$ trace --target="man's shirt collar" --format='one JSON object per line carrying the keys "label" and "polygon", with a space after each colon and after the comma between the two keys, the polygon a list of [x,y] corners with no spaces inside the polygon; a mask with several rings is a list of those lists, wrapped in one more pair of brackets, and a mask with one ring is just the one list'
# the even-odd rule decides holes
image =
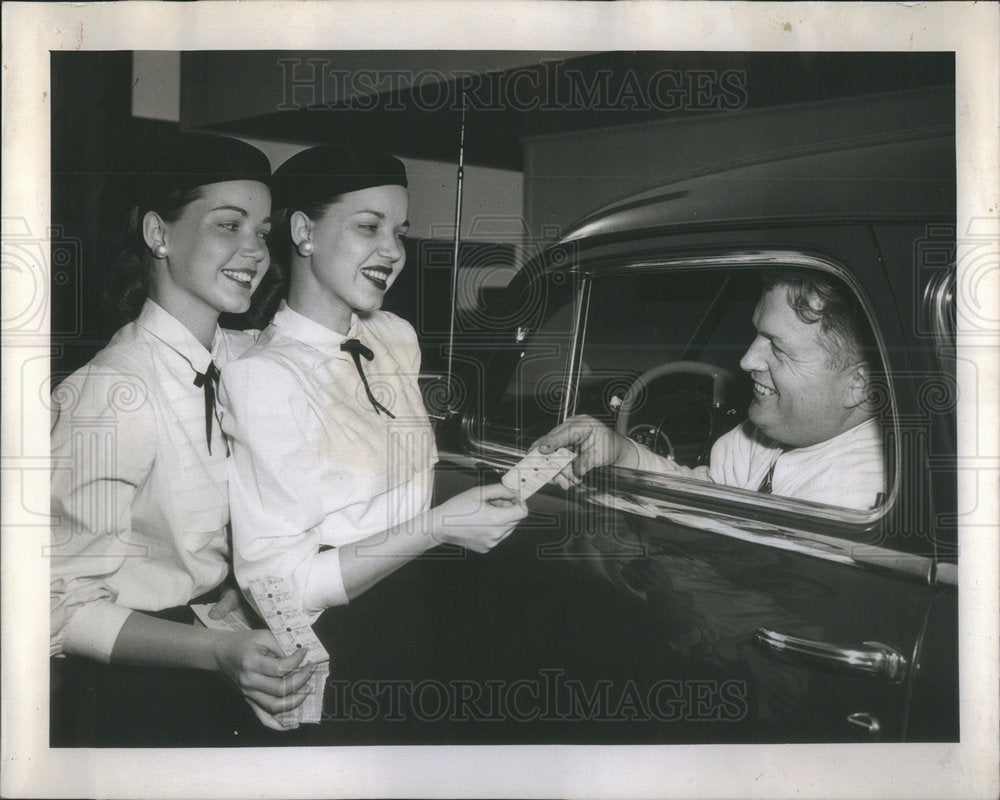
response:
{"label": "man's shirt collar", "polygon": [[857,437],[865,437],[878,432],[878,423],[875,418],[871,417],[829,439],[806,446],[798,447],[792,447],[776,442],[768,437],[758,428],[754,427],[755,436],[768,447],[781,449],[786,452],[805,453],[814,453],[829,447],[838,447],[840,442],[847,441]]}

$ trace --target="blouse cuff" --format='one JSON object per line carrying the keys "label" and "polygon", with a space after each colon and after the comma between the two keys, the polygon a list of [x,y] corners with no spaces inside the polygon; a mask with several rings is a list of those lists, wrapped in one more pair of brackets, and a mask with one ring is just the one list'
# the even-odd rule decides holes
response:
{"label": "blouse cuff", "polygon": [[105,663],[109,663],[114,645],[127,618],[133,613],[132,609],[126,608],[104,600],[99,600],[80,607],[73,615],[64,629],[63,652],[93,659]]}
{"label": "blouse cuff", "polygon": [[320,612],[328,607],[347,605],[349,600],[343,580],[339,558],[339,551],[335,548],[326,551],[315,558],[307,580],[303,595],[304,611]]}

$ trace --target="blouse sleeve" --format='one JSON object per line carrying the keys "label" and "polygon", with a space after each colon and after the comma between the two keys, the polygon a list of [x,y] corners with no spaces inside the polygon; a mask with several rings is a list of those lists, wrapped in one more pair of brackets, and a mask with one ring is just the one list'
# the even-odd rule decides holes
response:
{"label": "blouse sleeve", "polygon": [[310,430],[314,428],[305,395],[292,374],[280,366],[265,359],[251,357],[231,362],[222,373],[219,397],[224,408],[223,425],[232,442],[230,465],[230,497],[235,575],[245,592],[253,579],[274,576],[288,579],[300,607],[309,615],[316,615],[329,606],[346,604],[348,600],[341,575],[337,550],[319,553],[320,535],[317,529],[325,519],[322,491],[330,486]]}
{"label": "blouse sleeve", "polygon": [[89,366],[66,379],[53,394],[51,509],[54,520],[51,544],[51,574],[50,597],[51,627],[50,654],[77,654],[107,662],[121,628],[132,610],[116,604],[118,593],[111,580],[126,558],[136,556],[130,543],[134,495],[150,471],[156,448],[156,418],[142,378],[105,367]]}

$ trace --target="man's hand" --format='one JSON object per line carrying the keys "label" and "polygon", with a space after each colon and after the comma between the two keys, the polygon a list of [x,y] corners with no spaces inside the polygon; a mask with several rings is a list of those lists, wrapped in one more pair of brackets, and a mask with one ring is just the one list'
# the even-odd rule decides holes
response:
{"label": "man's hand", "polygon": [[627,466],[620,461],[629,453],[628,440],[590,416],[582,415],[570,418],[537,441],[532,447],[537,447],[541,453],[549,453],[561,447],[567,447],[577,452],[578,456],[553,479],[564,490],[581,483],[582,476],[596,467],[608,465]]}

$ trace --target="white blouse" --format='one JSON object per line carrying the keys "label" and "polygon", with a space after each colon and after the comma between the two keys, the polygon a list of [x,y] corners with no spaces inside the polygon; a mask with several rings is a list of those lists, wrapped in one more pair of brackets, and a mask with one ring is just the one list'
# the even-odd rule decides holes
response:
{"label": "white blouse", "polygon": [[[230,491],[233,526],[234,568],[243,589],[256,577],[286,577],[303,612],[314,618],[326,607],[348,603],[336,552],[320,555],[320,547],[349,544],[391,528],[424,512],[429,507],[437,452],[418,383],[420,355],[415,332],[407,322],[385,311],[363,317],[353,316],[347,335],[340,335],[283,305],[254,347],[227,367],[221,386],[225,430],[231,438]],[[361,363],[374,396],[396,417],[377,411],[368,398],[352,357],[339,346],[356,337],[374,353],[374,360]]]}
{"label": "white blouse", "polygon": [[206,440],[205,391],[194,384],[196,372],[204,373],[211,359],[220,368],[253,342],[253,334],[217,329],[211,353],[181,323],[153,301],[147,300],[138,318],[122,328],[88,364],[63,381],[53,394],[51,500],[54,519],[51,553],[51,654],[73,653],[107,662],[123,623],[133,610],[154,611],[181,605],[221,584],[227,574],[229,554],[226,446],[220,425],[213,423],[211,455]]}

